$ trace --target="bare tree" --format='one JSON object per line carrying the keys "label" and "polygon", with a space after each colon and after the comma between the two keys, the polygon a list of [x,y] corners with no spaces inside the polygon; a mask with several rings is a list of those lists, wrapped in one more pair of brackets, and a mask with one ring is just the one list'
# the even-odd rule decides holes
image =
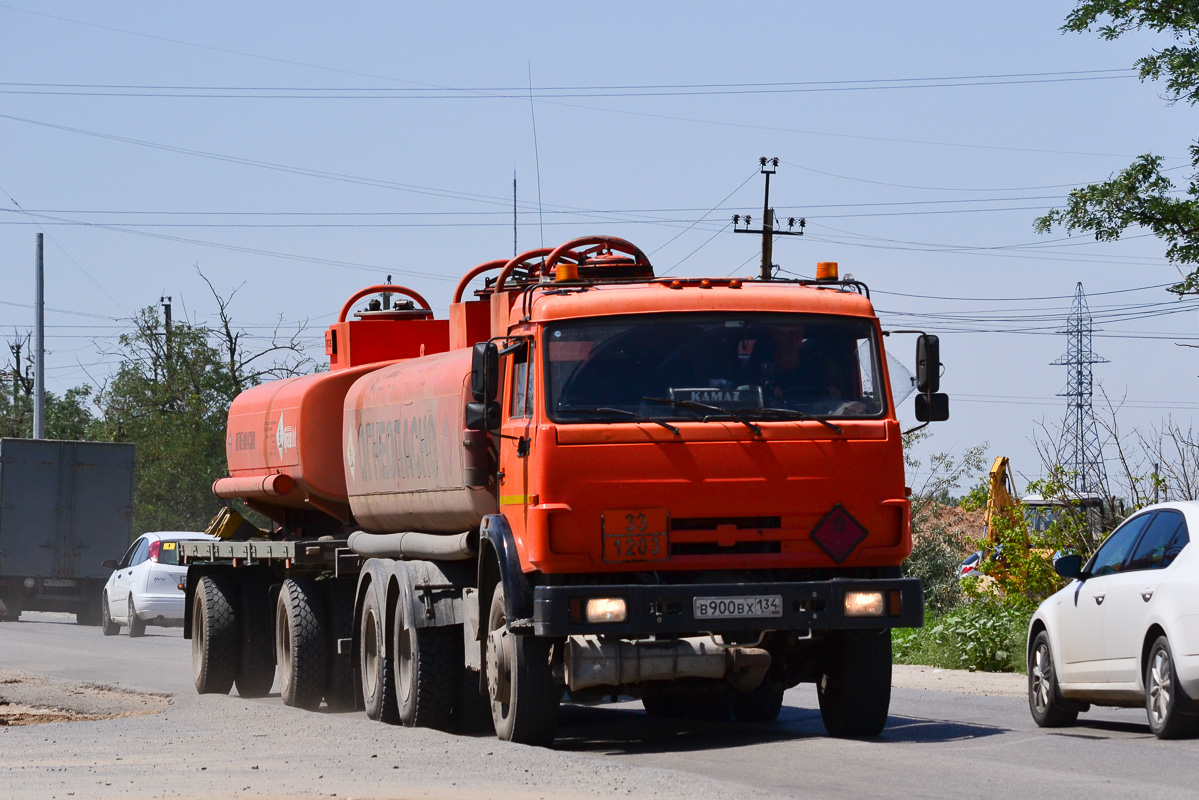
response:
{"label": "bare tree", "polygon": [[219,341],[219,346],[224,356],[229,378],[239,392],[268,378],[276,379],[311,373],[318,364],[304,351],[302,339],[308,324],[308,319],[296,324],[294,333],[283,335],[284,319],[282,313],[278,316],[268,345],[258,350],[247,350],[243,342],[246,337],[245,331],[235,329],[229,313],[229,307],[241,286],[233,290],[226,299],[218,293],[210,280],[197,267],[197,271],[208,286],[218,306],[219,327],[212,331]]}

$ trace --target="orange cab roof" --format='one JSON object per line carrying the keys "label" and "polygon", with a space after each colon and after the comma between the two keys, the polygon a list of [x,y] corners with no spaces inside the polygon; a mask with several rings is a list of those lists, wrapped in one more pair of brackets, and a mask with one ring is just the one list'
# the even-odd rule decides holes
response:
{"label": "orange cab roof", "polygon": [[647,313],[703,311],[783,312],[848,315],[874,318],[872,303],[866,297],[853,291],[842,290],[840,286],[819,287],[778,281],[768,282],[746,281],[735,288],[725,279],[713,280],[710,288],[701,288],[696,280],[688,279],[677,289],[665,283],[599,284],[578,292],[573,286],[565,293],[555,295],[554,290],[568,288],[551,285],[533,290],[531,320],[537,322],[572,318]]}

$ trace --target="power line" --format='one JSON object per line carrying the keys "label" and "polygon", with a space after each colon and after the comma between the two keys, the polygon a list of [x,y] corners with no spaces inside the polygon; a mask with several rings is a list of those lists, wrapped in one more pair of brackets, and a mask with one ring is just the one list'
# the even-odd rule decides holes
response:
{"label": "power line", "polygon": [[133,98],[289,100],[521,100],[530,99],[539,100],[658,97],[704,97],[878,91],[998,86],[1135,79],[1137,75],[1128,69],[1108,71],[1116,74],[1039,73],[1048,77],[1023,77],[1019,74],[953,78],[871,79],[857,81],[797,82],[766,84],[693,85],[626,87],[577,87],[573,89],[541,87],[439,88],[315,87],[205,87],[193,86],[159,87],[143,85],[0,84],[4,86],[29,86],[46,88],[0,88],[0,94],[13,95],[110,97]]}

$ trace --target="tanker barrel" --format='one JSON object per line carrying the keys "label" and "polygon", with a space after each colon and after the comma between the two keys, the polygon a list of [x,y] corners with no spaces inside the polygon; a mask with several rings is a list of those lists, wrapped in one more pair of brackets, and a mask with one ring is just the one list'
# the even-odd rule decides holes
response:
{"label": "tanker barrel", "polygon": [[273,474],[265,476],[243,477],[229,477],[217,479],[213,484],[212,491],[216,496],[227,499],[238,498],[258,498],[286,496],[295,488],[294,478],[286,474]]}
{"label": "tanker barrel", "polygon": [[358,530],[348,537],[348,547],[357,554],[366,557],[424,560],[435,560],[457,561],[471,559],[478,553],[478,532],[474,530],[452,535],[411,532],[377,534]]}

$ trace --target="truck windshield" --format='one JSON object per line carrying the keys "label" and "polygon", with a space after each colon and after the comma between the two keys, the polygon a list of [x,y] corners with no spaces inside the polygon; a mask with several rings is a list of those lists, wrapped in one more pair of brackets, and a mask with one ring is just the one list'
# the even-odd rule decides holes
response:
{"label": "truck windshield", "polygon": [[544,334],[549,418],[559,422],[648,420],[740,419],[775,420],[817,418],[878,418],[886,409],[875,326],[867,319],[821,315],[685,313],[628,316],[566,321],[548,326]]}

